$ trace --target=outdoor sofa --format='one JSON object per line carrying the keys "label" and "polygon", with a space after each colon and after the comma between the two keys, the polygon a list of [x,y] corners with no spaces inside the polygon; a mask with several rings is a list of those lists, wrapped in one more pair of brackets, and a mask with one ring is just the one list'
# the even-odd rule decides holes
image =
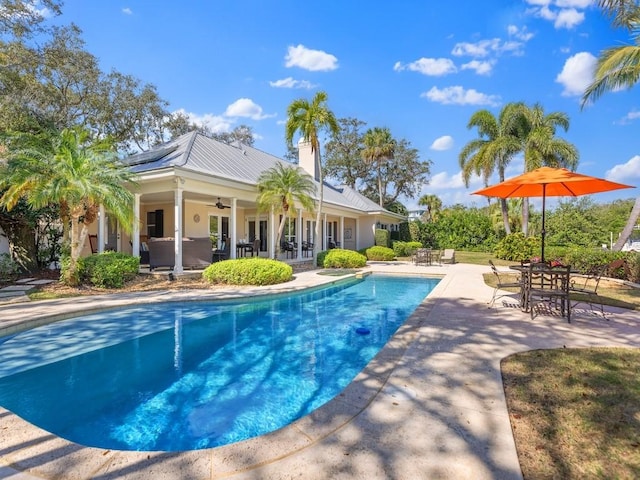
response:
{"label": "outdoor sofa", "polygon": [[[183,238],[182,243],[183,248],[182,257],[182,263],[184,268],[198,268],[209,266],[212,262],[212,240],[208,237],[202,237],[198,238]],[[149,251],[149,262],[150,270],[161,267],[173,268],[175,261],[175,242],[173,237],[164,237],[162,238],[150,238],[147,244]]]}

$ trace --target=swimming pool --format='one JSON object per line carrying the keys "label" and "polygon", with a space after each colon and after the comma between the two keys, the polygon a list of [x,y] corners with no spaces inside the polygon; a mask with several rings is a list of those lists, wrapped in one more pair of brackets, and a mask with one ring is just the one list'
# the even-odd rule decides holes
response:
{"label": "swimming pool", "polygon": [[[351,281],[320,290],[246,302],[172,303],[115,310],[64,321],[0,339],[0,404],[40,427],[78,443],[112,449],[178,451],[218,446],[257,436],[279,428],[311,412],[338,394],[364,367],[437,283],[437,279],[371,276],[362,281]],[[362,326],[371,332],[365,336],[356,332]]]}

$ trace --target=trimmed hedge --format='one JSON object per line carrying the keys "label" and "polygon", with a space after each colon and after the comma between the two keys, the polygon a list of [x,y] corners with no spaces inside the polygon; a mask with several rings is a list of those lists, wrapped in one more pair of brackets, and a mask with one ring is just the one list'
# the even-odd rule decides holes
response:
{"label": "trimmed hedge", "polygon": [[394,260],[395,256],[394,252],[391,248],[379,246],[374,246],[366,249],[366,255],[368,260],[381,261],[390,261]]}
{"label": "trimmed hedge", "polygon": [[242,285],[270,285],[277,284],[289,281],[293,278],[293,270],[291,266],[283,262],[275,260],[255,257],[256,258],[247,258],[227,260],[214,263],[207,267],[203,272],[203,278],[210,283],[215,284]]}
{"label": "trimmed hedge", "polygon": [[517,261],[527,261],[540,255],[541,247],[540,238],[536,236],[527,237],[521,232],[517,232],[506,236],[496,245],[494,252],[497,258],[506,260]]}
{"label": "trimmed hedge", "polygon": [[388,230],[380,229],[376,229],[374,236],[375,244],[376,246],[389,247],[391,244],[390,237],[390,233]]}
{"label": "trimmed hedge", "polygon": [[322,264],[318,263],[318,266],[325,268],[360,268],[366,266],[367,257],[355,251],[343,249],[332,249],[321,253],[323,253]]}
{"label": "trimmed hedge", "polygon": [[139,258],[131,255],[119,252],[105,252],[80,259],[78,266],[79,270],[79,275],[82,282],[91,284],[97,287],[104,288],[122,288],[126,281],[137,275],[139,270]]}
{"label": "trimmed hedge", "polygon": [[394,252],[397,257],[409,257],[413,255],[418,248],[422,248],[422,242],[416,242],[412,241],[408,242],[400,241],[394,241],[392,247]]}

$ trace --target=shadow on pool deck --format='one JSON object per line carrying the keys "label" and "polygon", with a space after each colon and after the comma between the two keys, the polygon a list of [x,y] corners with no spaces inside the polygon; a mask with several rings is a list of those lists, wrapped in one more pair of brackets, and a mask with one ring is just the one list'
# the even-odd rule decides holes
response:
{"label": "shadow on pool deck", "polygon": [[[555,316],[539,316],[532,322],[527,314],[506,304],[487,309],[492,290],[483,283],[482,275],[489,267],[460,264],[431,267],[377,263],[367,268],[378,272],[445,275],[441,282],[381,351],[342,393],[315,412],[271,434],[218,448],[177,453],[107,451],[75,445],[36,428],[5,410],[0,411],[0,478],[16,472],[8,466],[39,478],[92,479],[128,478],[135,479],[189,478],[280,479],[297,477],[306,479],[349,478],[385,479],[470,478],[478,479],[521,478],[500,377],[500,360],[511,353],[538,348],[590,346],[640,346],[640,321],[636,312],[612,309],[608,322],[586,310],[576,310],[571,324]],[[69,299],[53,303],[13,306],[7,313],[15,322],[13,329],[44,314],[69,315],[69,310],[84,309]],[[341,279],[304,271],[288,288],[304,288]],[[129,298],[109,298],[93,299],[102,307],[142,300],[139,295]],[[268,290],[251,288],[251,296]],[[155,301],[167,300],[169,296],[159,295]],[[183,292],[171,298],[187,299]]]}

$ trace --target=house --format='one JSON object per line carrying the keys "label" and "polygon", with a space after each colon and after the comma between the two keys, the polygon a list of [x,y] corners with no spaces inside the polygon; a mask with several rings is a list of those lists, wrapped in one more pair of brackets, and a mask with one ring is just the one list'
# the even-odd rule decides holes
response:
{"label": "house", "polygon": [[[278,251],[275,240],[280,219],[275,212],[259,212],[256,205],[258,179],[261,173],[284,160],[255,148],[239,143],[227,145],[195,132],[190,132],[152,150],[128,157],[125,162],[137,175],[138,186],[134,189],[134,215],[139,221],[134,224],[131,235],[127,234],[101,212],[97,227],[98,251],[109,249],[130,253],[139,252],[152,237],[171,237],[175,243],[175,272],[182,272],[182,239],[186,237],[210,237],[220,244],[222,238],[228,238],[232,246],[243,240],[251,242],[259,238],[259,254],[272,259]],[[325,182],[322,215],[321,238],[314,239],[316,214],[297,208],[295,217],[287,223],[283,240],[295,242],[297,258],[301,258],[303,242],[319,242],[321,251],[337,244],[343,248],[355,250],[373,245],[376,227],[383,225],[393,229],[407,218],[386,210],[347,186],[331,186]],[[299,166],[317,181],[316,162],[309,143],[299,142]],[[233,247],[230,252],[231,259],[238,254]],[[92,253],[88,244],[84,253]]]}

